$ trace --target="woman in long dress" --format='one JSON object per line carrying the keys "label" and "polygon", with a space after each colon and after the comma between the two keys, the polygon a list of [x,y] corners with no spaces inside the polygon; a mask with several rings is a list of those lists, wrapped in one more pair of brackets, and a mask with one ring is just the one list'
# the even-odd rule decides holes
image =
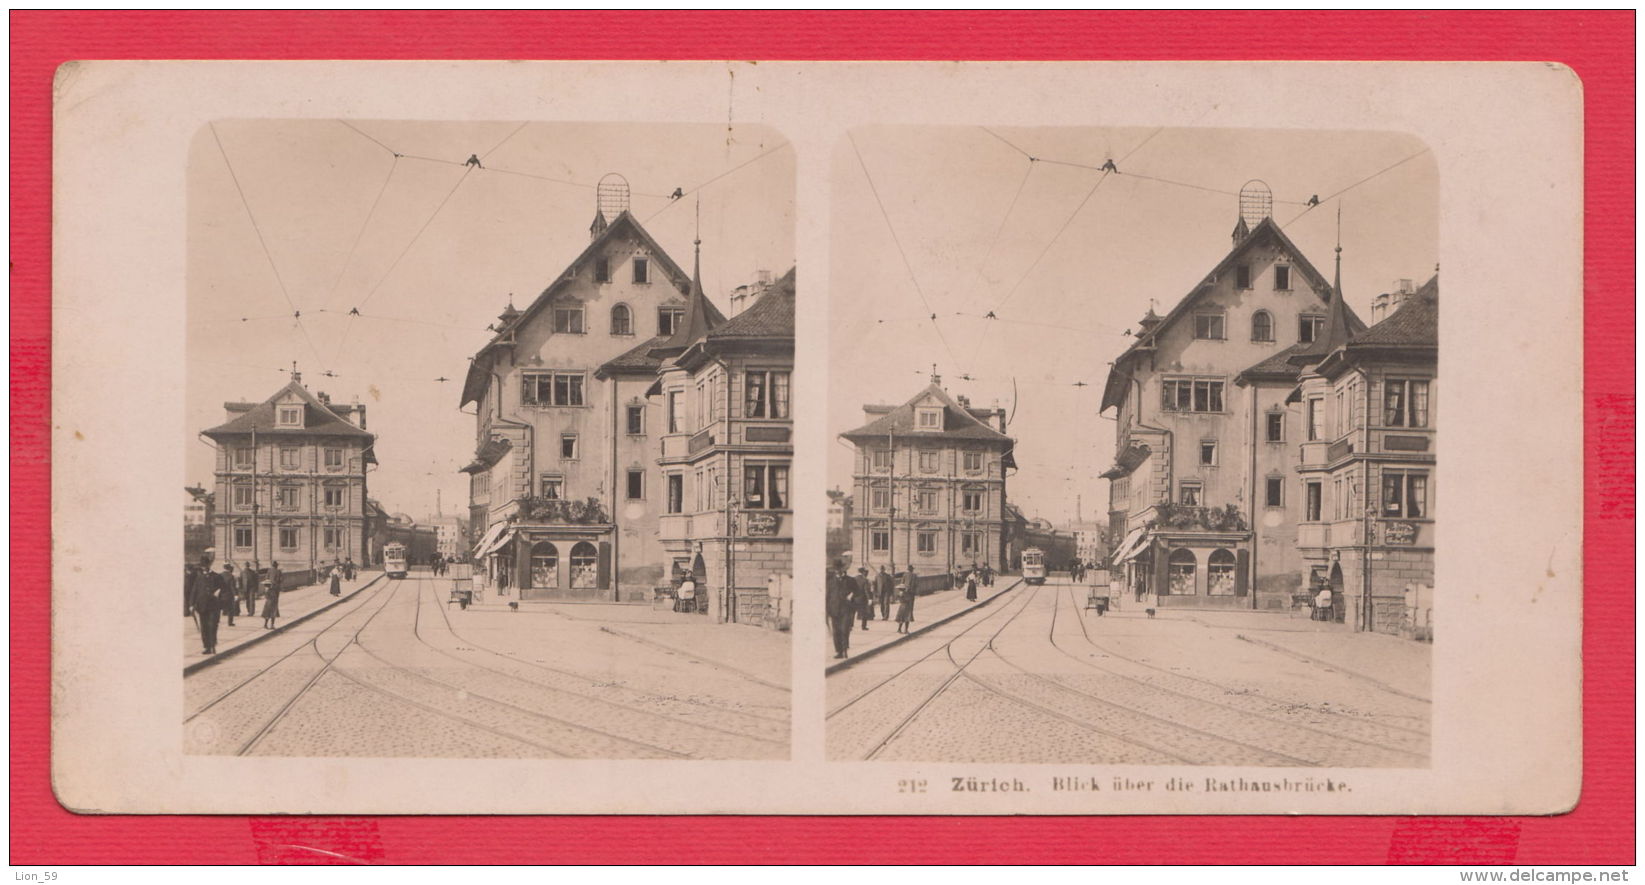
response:
{"label": "woman in long dress", "polygon": [[897,588],[899,603],[896,619],[898,627],[897,633],[908,633],[913,618],[915,594],[911,580],[906,584]]}
{"label": "woman in long dress", "polygon": [[977,600],[977,584],[976,573],[973,571],[967,575],[965,580],[966,598],[969,602]]}
{"label": "woman in long dress", "polygon": [[264,629],[274,629],[276,619],[280,616],[278,604],[280,589],[277,583],[266,581],[264,585],[264,602],[262,614]]}

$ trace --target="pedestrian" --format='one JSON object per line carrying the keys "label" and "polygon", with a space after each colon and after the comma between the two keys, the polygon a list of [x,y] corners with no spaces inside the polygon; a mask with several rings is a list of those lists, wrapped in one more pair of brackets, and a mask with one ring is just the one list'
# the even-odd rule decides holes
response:
{"label": "pedestrian", "polygon": [[192,606],[197,621],[202,643],[202,654],[215,654],[220,613],[217,591],[217,576],[204,567],[196,572],[193,591]]}
{"label": "pedestrian", "polygon": [[334,597],[339,597],[341,592],[341,571],[340,566],[330,570],[329,583],[329,594]]}
{"label": "pedestrian", "polygon": [[975,571],[966,576],[965,582],[966,596],[967,601],[975,601],[977,598],[977,581]]}
{"label": "pedestrian", "polygon": [[245,564],[240,576],[240,591],[243,601],[245,616],[250,617],[256,614],[256,598],[259,581],[259,569],[255,560]]}
{"label": "pedestrian", "polygon": [[853,577],[853,596],[858,616],[861,621],[861,629],[869,630],[869,622],[873,616],[874,607],[871,581],[865,567],[859,567],[857,576]]}
{"label": "pedestrian", "polygon": [[1332,611],[1333,595],[1329,584],[1322,584],[1315,598],[1315,605],[1314,620],[1327,621],[1332,620]]}
{"label": "pedestrian", "polygon": [[847,656],[850,632],[854,623],[854,608],[852,602],[852,582],[845,569],[844,560],[835,559],[826,579],[826,611],[834,644],[835,658],[842,659]]}
{"label": "pedestrian", "polygon": [[881,620],[891,620],[890,606],[894,593],[894,580],[886,570],[886,566],[882,564],[874,578],[874,591],[879,607]]}
{"label": "pedestrian", "polygon": [[344,564],[345,568],[345,578],[351,582],[355,579],[357,566],[349,555],[346,559]]}
{"label": "pedestrian", "polygon": [[278,603],[280,594],[277,586],[265,580],[263,584],[264,601],[262,614],[264,629],[275,629],[275,621],[280,615]]}
{"label": "pedestrian", "polygon": [[696,604],[696,583],[690,571],[682,574],[676,593],[677,598],[675,608],[676,612],[694,613]]}
{"label": "pedestrian", "polygon": [[233,564],[225,561],[221,575],[216,575],[217,579],[214,586],[214,592],[218,595],[220,611],[226,616],[228,626],[235,626],[235,618],[239,613],[238,590],[234,574],[235,570]]}
{"label": "pedestrian", "polygon": [[898,588],[899,598],[899,603],[897,615],[898,632],[906,634],[913,619],[914,607],[914,598],[916,594],[916,575],[915,570],[911,565],[905,574],[904,583]]}

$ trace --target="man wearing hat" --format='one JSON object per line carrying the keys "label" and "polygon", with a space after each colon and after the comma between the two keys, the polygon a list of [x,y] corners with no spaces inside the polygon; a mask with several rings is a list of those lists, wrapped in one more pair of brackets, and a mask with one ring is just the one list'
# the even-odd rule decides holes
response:
{"label": "man wearing hat", "polygon": [[226,614],[228,626],[235,626],[235,616],[239,613],[238,589],[234,573],[234,566],[229,562],[225,562],[221,574],[217,576],[214,589],[217,594],[220,611]]}
{"label": "man wearing hat", "polygon": [[855,583],[847,573],[843,559],[835,559],[826,579],[826,611],[833,639],[836,658],[846,658],[849,645],[849,635],[853,626],[855,611],[853,595]]}
{"label": "man wearing hat", "polygon": [[858,573],[853,580],[853,598],[861,623],[861,629],[869,630],[869,622],[873,616],[873,600],[871,583],[866,567],[859,567]]}
{"label": "man wearing hat", "polygon": [[[220,613],[218,590],[220,576],[202,568],[195,583],[192,605],[197,620],[202,642],[202,654],[215,654]],[[229,568],[225,563],[225,569]]]}

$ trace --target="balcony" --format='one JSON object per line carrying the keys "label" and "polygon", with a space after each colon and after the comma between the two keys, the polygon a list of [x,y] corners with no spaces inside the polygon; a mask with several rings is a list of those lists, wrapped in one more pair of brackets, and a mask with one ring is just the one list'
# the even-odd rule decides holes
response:
{"label": "balcony", "polygon": [[1249,532],[1249,526],[1243,514],[1232,503],[1221,507],[1198,506],[1159,502],[1150,507],[1151,512],[1145,515],[1150,526],[1163,531],[1241,532]]}

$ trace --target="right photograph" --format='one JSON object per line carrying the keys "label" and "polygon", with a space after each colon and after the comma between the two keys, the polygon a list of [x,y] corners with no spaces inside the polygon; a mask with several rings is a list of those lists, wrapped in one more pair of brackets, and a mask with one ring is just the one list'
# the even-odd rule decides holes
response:
{"label": "right photograph", "polygon": [[1399,132],[1256,129],[885,126],[853,128],[832,157],[826,615],[827,754],[831,760],[1388,768],[1429,767],[1435,591],[1439,226],[1437,163],[1422,140]]}

